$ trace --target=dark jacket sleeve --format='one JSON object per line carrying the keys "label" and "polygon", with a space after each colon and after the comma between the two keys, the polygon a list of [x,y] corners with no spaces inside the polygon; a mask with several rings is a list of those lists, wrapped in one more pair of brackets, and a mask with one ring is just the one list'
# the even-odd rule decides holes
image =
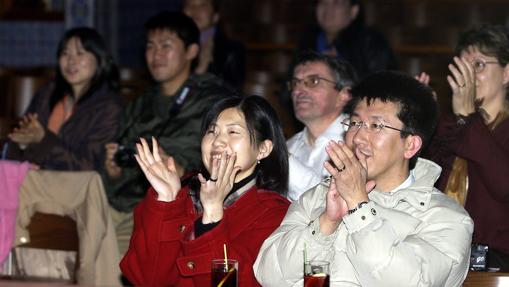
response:
{"label": "dark jacket sleeve", "polygon": [[447,182],[447,178],[450,172],[454,158],[458,156],[467,160],[469,164],[475,165],[476,169],[492,197],[502,201],[509,201],[509,193],[506,187],[508,182],[507,177],[509,173],[509,120],[507,119],[500,124],[496,129],[491,132],[484,122],[480,113],[474,113],[465,119],[465,125],[457,125],[455,117],[451,116],[442,118],[437,129],[432,142],[428,149],[427,157],[443,167],[443,172],[439,182],[441,188],[444,188]]}
{"label": "dark jacket sleeve", "polygon": [[[44,137],[40,143],[29,145],[23,153],[23,158],[40,165],[42,168],[60,170],[101,170],[104,160],[104,145],[114,140],[117,133],[121,118],[122,106],[120,99],[117,94],[109,93],[102,93],[77,105],[75,112],[67,122],[63,124],[58,135],[55,134],[47,129]],[[47,117],[42,124],[47,126]]]}
{"label": "dark jacket sleeve", "polygon": [[468,160],[469,164],[475,165],[477,171],[487,190],[493,198],[505,202],[509,201],[509,190],[507,186],[509,182],[508,178],[509,172],[509,119],[502,122],[499,127],[492,131],[487,127],[479,113],[475,113],[467,123],[459,136],[459,140],[453,143],[452,148],[457,155]]}
{"label": "dark jacket sleeve", "polygon": [[217,30],[214,40],[214,54],[213,61],[208,68],[208,72],[215,74],[223,78],[227,82],[240,90],[243,86],[245,75],[245,49],[243,44],[229,39],[221,30]]}

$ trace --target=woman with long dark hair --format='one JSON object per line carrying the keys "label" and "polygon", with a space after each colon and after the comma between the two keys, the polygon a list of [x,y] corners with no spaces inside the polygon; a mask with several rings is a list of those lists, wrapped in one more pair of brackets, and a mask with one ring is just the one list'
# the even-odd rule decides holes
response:
{"label": "woman with long dark hair", "polygon": [[104,144],[113,141],[119,126],[122,109],[121,100],[117,93],[119,76],[117,68],[101,36],[93,29],[84,27],[71,29],[65,33],[58,46],[57,55],[58,61],[55,80],[38,93],[31,102],[23,119],[10,135],[9,158],[29,161],[45,169],[60,170],[87,170],[98,169],[103,165],[104,149]]}
{"label": "woman with long dark hair", "polygon": [[261,97],[250,96],[245,98],[231,97],[216,103],[205,116],[203,122],[201,147],[204,170],[199,174],[181,182],[178,178],[173,160],[163,163],[159,155],[157,141],[152,139],[152,151],[144,139],[137,145],[138,153],[136,159],[152,186],[146,197],[135,209],[135,223],[129,249],[121,263],[122,272],[136,285],[169,286],[210,286],[212,259],[224,258],[223,248],[226,244],[229,258],[238,260],[238,286],[260,286],[254,276],[252,266],[262,243],[279,225],[290,203],[284,198],[288,184],[288,154],[281,126],[276,114],[268,102]]}

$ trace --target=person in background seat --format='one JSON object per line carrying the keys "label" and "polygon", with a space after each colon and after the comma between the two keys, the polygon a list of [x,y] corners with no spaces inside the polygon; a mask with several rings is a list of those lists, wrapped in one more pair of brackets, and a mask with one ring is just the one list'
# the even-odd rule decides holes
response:
{"label": "person in background seat", "polygon": [[44,169],[69,171],[88,170],[102,170],[105,155],[104,144],[114,140],[120,126],[122,111],[122,101],[117,92],[119,75],[117,67],[102,38],[95,29],[83,27],[68,30],[59,43],[57,52],[58,62],[55,80],[35,95],[18,127],[9,134],[8,159],[28,161]]}

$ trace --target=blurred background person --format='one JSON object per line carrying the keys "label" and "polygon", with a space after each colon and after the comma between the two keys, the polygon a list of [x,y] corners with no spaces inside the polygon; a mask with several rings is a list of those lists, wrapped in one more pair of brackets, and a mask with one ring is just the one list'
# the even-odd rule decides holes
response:
{"label": "blurred background person", "polygon": [[76,28],[67,31],[59,43],[57,52],[58,62],[55,80],[48,85],[35,95],[19,125],[9,135],[8,158],[28,161],[37,165],[44,169],[59,170],[100,170],[104,161],[104,144],[113,140],[117,134],[120,123],[122,110],[122,102],[117,92],[119,75],[117,67],[101,36],[92,28]]}
{"label": "blurred background person", "polygon": [[[41,168],[37,170],[30,170],[23,175],[22,184],[15,194],[17,201],[6,199],[10,204],[17,204],[15,223],[15,245],[26,244],[31,241],[45,242],[44,232],[29,234],[28,226],[36,212],[75,218],[78,241],[79,258],[76,265],[76,280],[79,284],[88,285],[112,286],[119,285],[120,270],[118,266],[119,256],[116,238],[104,189],[97,171],[102,168],[104,160],[104,145],[115,138],[121,121],[122,108],[121,99],[117,93],[118,81],[118,70],[100,35],[92,28],[74,28],[65,33],[58,47],[58,64],[55,80],[35,96],[30,105],[26,115],[10,135],[9,150],[11,159],[26,160]],[[49,260],[39,257],[46,270],[59,270],[62,263],[57,256]],[[56,230],[53,221],[48,220],[40,230]]]}
{"label": "blurred background person", "polygon": [[508,185],[509,163],[509,104],[508,97],[509,75],[509,39],[507,31],[501,26],[486,25],[468,31],[461,35],[456,47],[456,56],[449,66],[450,74],[447,79],[452,90],[452,115],[443,116],[428,151],[428,157],[442,166],[443,170],[437,185],[445,193],[463,204],[474,221],[473,244],[488,244],[488,267],[499,268],[503,271],[509,271],[509,193]]}
{"label": "blurred background person", "polygon": [[349,90],[355,83],[357,79],[354,69],[345,61],[339,60],[334,57],[313,52],[304,52],[297,59],[292,77],[288,83],[288,88],[291,92],[294,113],[296,118],[304,125],[304,129],[293,136],[287,142],[289,153],[289,188],[288,199],[297,200],[301,194],[318,184],[325,178],[330,175],[325,169],[323,165],[329,158],[325,149],[330,140],[343,140],[344,130],[340,124],[349,116],[342,111],[351,98]]}
{"label": "blurred background person", "polygon": [[351,63],[355,68],[361,79],[371,72],[388,69],[397,69],[396,59],[388,42],[383,35],[376,31],[365,26],[364,20],[363,9],[361,0],[317,0],[315,8],[316,23],[311,28],[302,38],[298,47],[298,51],[307,50],[311,50],[335,56]]}
{"label": "blurred background person", "polygon": [[243,45],[228,38],[221,26],[220,22],[221,18],[220,16],[221,0],[183,0],[183,12],[194,20],[200,31],[200,44],[201,48],[197,65],[194,69],[194,73],[201,74],[205,72],[209,72],[221,77],[227,82],[238,89],[242,89],[245,76],[245,50]]}

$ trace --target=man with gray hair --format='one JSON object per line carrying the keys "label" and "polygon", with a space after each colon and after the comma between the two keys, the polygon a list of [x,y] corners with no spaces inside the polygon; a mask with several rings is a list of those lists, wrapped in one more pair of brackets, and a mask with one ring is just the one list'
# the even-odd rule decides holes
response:
{"label": "man with gray hair", "polygon": [[328,158],[325,149],[326,145],[329,141],[343,138],[343,130],[340,123],[346,118],[343,109],[350,99],[349,90],[356,80],[356,74],[352,66],[346,62],[327,55],[323,55],[313,52],[306,52],[299,55],[295,62],[292,77],[288,84],[288,88],[291,93],[291,97],[296,118],[305,125],[304,129],[295,135],[287,141],[289,153],[289,187],[288,198],[296,201],[302,193],[316,185],[325,177],[329,176],[323,165]]}

